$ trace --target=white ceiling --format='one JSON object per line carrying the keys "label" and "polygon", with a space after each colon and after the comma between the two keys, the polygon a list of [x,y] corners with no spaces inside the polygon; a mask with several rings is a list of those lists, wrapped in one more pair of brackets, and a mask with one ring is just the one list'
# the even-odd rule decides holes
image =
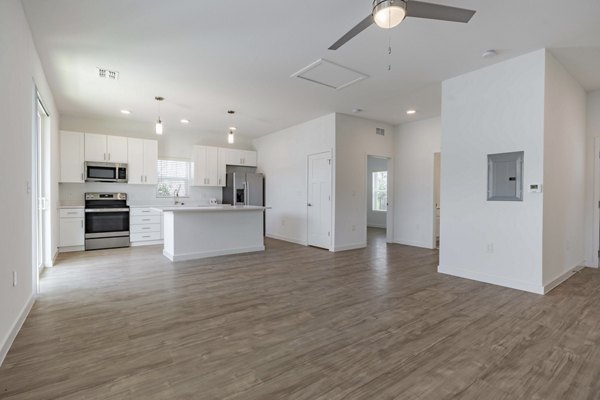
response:
{"label": "white ceiling", "polygon": [[[440,114],[440,81],[541,48],[549,48],[587,90],[600,89],[600,0],[430,0],[437,3],[475,9],[476,13],[469,25],[411,18],[389,31],[372,26],[337,51],[328,51],[328,47],[370,12],[371,0],[233,0],[229,1],[181,0],[22,0],[37,47],[61,114],[82,117],[147,121],[150,127],[157,115],[156,94],[166,97],[161,114],[166,128],[180,129],[179,118],[191,119],[188,129],[200,132],[224,132],[231,123],[238,126],[240,135],[260,136],[332,112],[350,113],[355,108],[363,109],[361,116],[393,124]],[[364,73],[370,78],[339,91],[289,76],[321,57]],[[99,80],[96,70],[98,66],[120,71],[119,81]],[[482,51],[496,48],[500,54],[492,59],[481,59]],[[225,113],[229,108],[239,111],[233,120]],[[410,107],[419,111],[411,118],[404,113]],[[131,116],[120,115],[120,109],[132,110]],[[388,40],[392,42],[393,54],[388,56]]]}

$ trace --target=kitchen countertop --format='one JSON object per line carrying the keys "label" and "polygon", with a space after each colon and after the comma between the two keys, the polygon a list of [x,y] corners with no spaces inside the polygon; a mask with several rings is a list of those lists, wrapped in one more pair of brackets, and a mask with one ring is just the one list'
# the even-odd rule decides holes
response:
{"label": "kitchen countertop", "polygon": [[59,204],[58,209],[82,209],[86,207],[83,205],[60,205]]}
{"label": "kitchen countertop", "polygon": [[242,211],[264,211],[266,207],[258,206],[242,206],[220,205],[214,205],[210,206],[179,206],[157,207],[152,207],[152,209],[161,211],[166,212],[203,212]]}

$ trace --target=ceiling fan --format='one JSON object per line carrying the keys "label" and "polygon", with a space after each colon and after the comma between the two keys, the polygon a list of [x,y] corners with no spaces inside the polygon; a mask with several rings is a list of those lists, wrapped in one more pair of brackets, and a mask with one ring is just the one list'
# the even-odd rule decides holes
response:
{"label": "ceiling fan", "polygon": [[412,17],[465,23],[469,22],[476,11],[465,9],[418,1],[410,0],[373,0],[373,9],[372,13],[364,19],[332,45],[328,50],[336,50],[374,23],[382,28],[389,29],[398,25],[407,17]]}

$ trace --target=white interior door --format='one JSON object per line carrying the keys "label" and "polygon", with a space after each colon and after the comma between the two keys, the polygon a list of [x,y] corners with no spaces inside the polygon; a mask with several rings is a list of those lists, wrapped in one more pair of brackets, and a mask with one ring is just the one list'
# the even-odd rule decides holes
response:
{"label": "white interior door", "polygon": [[308,212],[308,245],[327,249],[331,248],[331,152],[327,152],[308,156],[308,200],[307,204]]}

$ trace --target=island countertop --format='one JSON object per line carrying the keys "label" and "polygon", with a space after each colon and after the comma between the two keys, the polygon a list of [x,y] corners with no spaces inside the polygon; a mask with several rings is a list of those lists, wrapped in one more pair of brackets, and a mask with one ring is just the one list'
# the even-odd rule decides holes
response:
{"label": "island countertop", "polygon": [[152,209],[165,212],[215,212],[252,211],[264,211],[266,207],[258,206],[254,206],[238,205],[234,206],[228,205],[213,205],[211,206],[175,206],[157,207],[153,207]]}

